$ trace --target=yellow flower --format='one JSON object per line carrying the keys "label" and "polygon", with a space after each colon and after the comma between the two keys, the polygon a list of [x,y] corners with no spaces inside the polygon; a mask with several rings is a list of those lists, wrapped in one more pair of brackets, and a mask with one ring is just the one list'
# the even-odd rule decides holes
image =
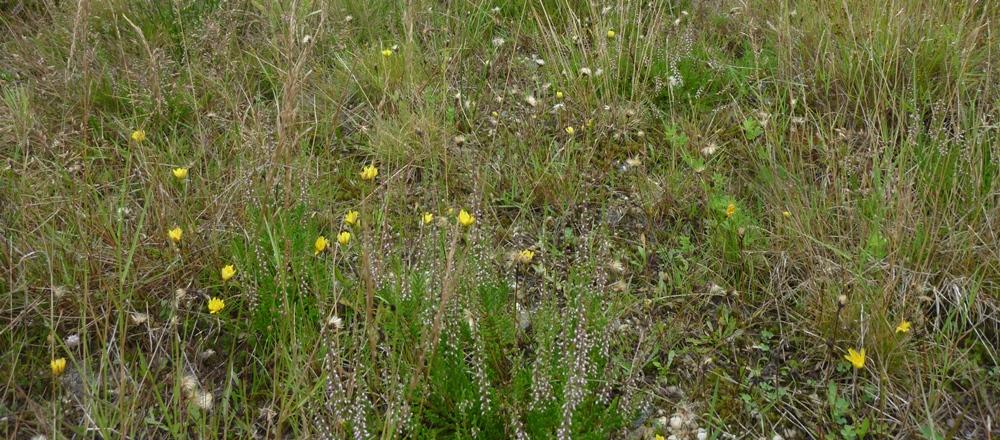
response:
{"label": "yellow flower", "polygon": [[613,30],[608,30],[607,33],[607,37],[609,38],[613,38],[616,36],[616,32]]}
{"label": "yellow flower", "polygon": [[571,126],[567,126],[565,129],[565,132],[570,135],[572,135],[575,133],[575,129]]}
{"label": "yellow flower", "polygon": [[516,256],[516,262],[523,264],[528,264],[532,261],[535,254],[534,252],[528,249],[525,249],[518,252]]}
{"label": "yellow flower", "polygon": [[434,217],[432,213],[428,212],[424,212],[421,218],[424,225],[430,224],[433,220]]}
{"label": "yellow flower", "polygon": [[475,223],[475,217],[467,212],[466,210],[462,209],[458,215],[458,220],[461,225],[466,227],[470,226]]}
{"label": "yellow flower", "polygon": [[353,225],[357,223],[359,216],[359,212],[357,211],[351,210],[346,213],[344,217],[344,222],[349,225]]}
{"label": "yellow flower", "polygon": [[236,268],[232,265],[225,265],[221,270],[220,274],[223,282],[227,281],[234,277],[236,273]]}
{"label": "yellow flower", "polygon": [[61,375],[64,371],[67,363],[65,358],[60,357],[60,358],[53,359],[50,363],[50,368],[53,376],[57,376]]}
{"label": "yellow flower", "polygon": [[911,329],[911,324],[909,321],[905,320],[901,320],[901,321],[897,326],[895,330],[896,333],[908,333]]}
{"label": "yellow flower", "polygon": [[861,347],[860,351],[856,351],[856,350],[852,348],[848,350],[848,354],[843,357],[852,364],[854,368],[859,369],[864,368],[865,362],[865,349]]}
{"label": "yellow flower", "polygon": [[325,250],[326,250],[330,243],[328,239],[324,236],[321,235],[315,240],[314,245],[315,255],[318,255]]}
{"label": "yellow flower", "polygon": [[789,211],[783,211],[782,214],[785,218],[790,218],[792,215],[793,214]]}
{"label": "yellow flower", "polygon": [[178,167],[180,168],[175,168],[171,171],[173,175],[176,179],[181,180],[185,179],[188,175],[188,168]]}
{"label": "yellow flower", "polygon": [[225,305],[224,300],[216,297],[212,297],[208,302],[207,306],[210,314],[217,314],[224,309]]}
{"label": "yellow flower", "polygon": [[145,140],[146,136],[145,132],[141,129],[137,129],[131,133],[131,139],[136,142],[141,142]]}
{"label": "yellow flower", "polygon": [[370,165],[364,167],[362,171],[360,172],[360,176],[362,180],[373,180],[378,174],[378,169],[374,165]]}
{"label": "yellow flower", "polygon": [[169,230],[168,232],[168,236],[174,243],[178,243],[182,240],[183,231],[180,227],[176,227]]}
{"label": "yellow flower", "polygon": [[561,99],[565,96],[564,95],[562,91],[557,91],[556,93],[556,97],[557,99]]}
{"label": "yellow flower", "polygon": [[347,231],[343,231],[338,234],[337,239],[338,243],[343,246],[344,246],[348,245],[351,239],[351,233]]}
{"label": "yellow flower", "polygon": [[731,202],[727,205],[725,213],[727,218],[731,217],[735,214],[737,209],[735,204]]}
{"label": "yellow flower", "polygon": [[665,440],[664,436],[660,434],[656,434],[655,436],[655,440]]}
{"label": "yellow flower", "polygon": [[381,51],[381,53],[383,56],[384,57],[390,57],[393,53],[394,52],[390,49],[385,49]]}

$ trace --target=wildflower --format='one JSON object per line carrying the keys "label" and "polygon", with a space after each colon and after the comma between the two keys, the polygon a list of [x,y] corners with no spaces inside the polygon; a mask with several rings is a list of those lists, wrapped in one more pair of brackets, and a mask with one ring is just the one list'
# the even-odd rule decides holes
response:
{"label": "wildflower", "polygon": [[905,320],[901,320],[901,321],[897,326],[895,330],[896,333],[908,333],[911,329],[911,324],[909,321]]}
{"label": "wildflower", "polygon": [[222,281],[225,282],[229,280],[234,277],[236,273],[236,268],[232,265],[227,265],[222,268],[220,272]]}
{"label": "wildflower", "polygon": [[140,129],[137,129],[131,133],[131,139],[136,142],[142,142],[146,139],[146,135],[144,130]]}
{"label": "wildflower", "polygon": [[556,96],[557,99],[561,99],[565,96],[564,95],[562,91],[557,91],[555,96]]}
{"label": "wildflower", "polygon": [[172,171],[173,176],[178,180],[182,180],[187,178],[188,174],[188,168],[178,167],[180,168],[174,168]]}
{"label": "wildflower", "polygon": [[434,217],[432,213],[428,212],[424,212],[422,215],[421,219],[423,224],[425,225],[430,224],[433,220]]}
{"label": "wildflower", "polygon": [[314,255],[318,255],[322,252],[326,250],[330,243],[328,239],[324,236],[321,235],[317,237],[314,243],[314,248],[315,252]]}
{"label": "wildflower", "polygon": [[860,351],[856,351],[856,350],[852,348],[848,350],[848,354],[843,357],[852,364],[854,368],[859,369],[864,368],[865,362],[865,349],[861,347]]}
{"label": "wildflower", "polygon": [[616,32],[613,30],[608,30],[607,33],[607,37],[610,39],[615,37],[616,36]]}
{"label": "wildflower", "polygon": [[50,362],[50,368],[53,376],[58,376],[62,374],[65,370],[66,366],[66,359],[62,357],[54,359]]}
{"label": "wildflower", "polygon": [[735,204],[731,202],[727,205],[725,212],[727,218],[731,217],[735,214],[737,209]]}
{"label": "wildflower", "polygon": [[572,135],[576,132],[575,131],[574,127],[570,126],[568,126],[565,128],[565,132],[570,135]]}
{"label": "wildflower", "polygon": [[168,236],[174,243],[178,243],[182,240],[183,231],[180,227],[176,227],[169,230],[168,232]]}
{"label": "wildflower", "polygon": [[337,236],[337,240],[340,245],[344,246],[348,245],[351,239],[351,235],[350,232],[346,231],[341,231]]}
{"label": "wildflower", "polygon": [[360,174],[361,179],[366,181],[374,179],[378,174],[378,169],[374,165],[370,165],[364,167]]}
{"label": "wildflower", "polygon": [[217,314],[224,309],[225,305],[224,300],[216,297],[212,297],[208,302],[207,307],[210,314]]}
{"label": "wildflower", "polygon": [[534,256],[534,252],[529,249],[524,249],[517,253],[515,258],[516,262],[523,264],[528,264],[532,261]]}
{"label": "wildflower", "polygon": [[787,211],[783,211],[782,214],[785,218],[791,218],[792,214],[791,212],[786,210]]}
{"label": "wildflower", "polygon": [[466,227],[470,226],[475,223],[475,217],[467,212],[466,210],[462,209],[458,215],[458,220],[461,225]]}
{"label": "wildflower", "polygon": [[660,434],[656,434],[655,436],[655,440],[665,440],[664,436]]}
{"label": "wildflower", "polygon": [[352,210],[346,213],[344,217],[344,222],[349,225],[354,225],[357,223],[359,216],[359,212]]}
{"label": "wildflower", "polygon": [[385,57],[390,57],[393,53],[391,49],[383,49],[381,52],[382,56]]}

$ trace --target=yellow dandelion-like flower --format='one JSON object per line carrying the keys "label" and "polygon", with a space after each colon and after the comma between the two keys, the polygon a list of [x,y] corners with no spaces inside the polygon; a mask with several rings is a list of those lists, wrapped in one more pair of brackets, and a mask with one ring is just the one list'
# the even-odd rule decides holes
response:
{"label": "yellow dandelion-like flower", "polygon": [[909,321],[905,320],[901,320],[901,321],[897,326],[895,330],[896,333],[906,333],[910,332],[911,328],[911,324]]}
{"label": "yellow dandelion-like flower", "polygon": [[330,242],[325,236],[319,235],[314,243],[314,247],[315,253],[314,255],[318,255],[322,252],[326,250],[330,243]]}
{"label": "yellow dandelion-like flower", "polygon": [[424,225],[426,225],[430,224],[433,220],[434,216],[432,213],[428,212],[424,212],[421,217],[421,220]]}
{"label": "yellow dandelion-like flower", "polygon": [[393,51],[390,49],[383,49],[381,52],[382,56],[385,57],[389,57],[393,55]]}
{"label": "yellow dandelion-like flower", "polygon": [[470,226],[475,223],[475,217],[467,212],[466,210],[462,209],[458,215],[458,220],[461,225],[466,227]]}
{"label": "yellow dandelion-like flower", "polygon": [[181,240],[183,235],[183,231],[180,227],[173,228],[168,231],[168,237],[175,243],[179,243]]}
{"label": "yellow dandelion-like flower", "polygon": [[572,135],[576,132],[575,131],[574,127],[570,126],[568,126],[565,128],[565,132],[570,135]]}
{"label": "yellow dandelion-like flower", "polygon": [[555,96],[556,96],[557,99],[561,99],[565,96],[564,95],[562,91],[557,91]]}
{"label": "yellow dandelion-like flower", "polygon": [[221,269],[220,273],[222,281],[224,282],[228,281],[236,275],[236,268],[232,265],[226,265]]}
{"label": "yellow dandelion-like flower", "polygon": [[208,302],[207,307],[210,314],[217,314],[223,310],[225,306],[225,302],[221,299],[216,297],[212,297]]}
{"label": "yellow dandelion-like flower", "polygon": [[792,214],[791,212],[786,210],[787,211],[783,211],[782,214],[785,218],[791,218]]}
{"label": "yellow dandelion-like flower", "polygon": [[852,348],[850,348],[844,358],[852,364],[855,369],[860,369],[864,368],[866,359],[865,354],[865,350],[866,349],[862,348],[858,351]]}
{"label": "yellow dandelion-like flower", "polygon": [[189,169],[188,168],[178,167],[179,168],[174,168],[172,171],[173,176],[178,180],[182,180],[187,178]]}
{"label": "yellow dandelion-like flower", "polygon": [[731,217],[735,214],[737,209],[735,204],[731,202],[727,205],[725,212],[727,218]]}
{"label": "yellow dandelion-like flower", "polygon": [[145,131],[141,129],[136,129],[138,130],[134,130],[131,134],[131,139],[136,142],[142,142],[146,139],[146,135]]}
{"label": "yellow dandelion-like flower", "polygon": [[518,263],[525,264],[529,264],[533,260],[535,253],[529,249],[525,249],[520,251],[516,255],[515,259]]}
{"label": "yellow dandelion-like flower", "polygon": [[58,376],[62,374],[65,370],[67,363],[66,359],[62,357],[51,360],[50,365],[51,372],[53,376]]}
{"label": "yellow dandelion-like flower", "polygon": [[665,440],[664,436],[660,434],[656,434],[655,436],[655,440]]}
{"label": "yellow dandelion-like flower", "polygon": [[340,245],[344,246],[348,245],[351,239],[351,235],[350,232],[346,231],[341,231],[337,236],[337,240]]}
{"label": "yellow dandelion-like flower", "polygon": [[608,30],[607,33],[607,37],[609,38],[613,38],[616,36],[616,32],[613,30]]}
{"label": "yellow dandelion-like flower", "polygon": [[344,222],[349,225],[355,225],[359,218],[359,211],[351,210],[346,213],[344,217]]}
{"label": "yellow dandelion-like flower", "polygon": [[360,173],[360,177],[362,180],[369,181],[374,179],[378,174],[378,169],[374,165],[370,165],[364,167]]}

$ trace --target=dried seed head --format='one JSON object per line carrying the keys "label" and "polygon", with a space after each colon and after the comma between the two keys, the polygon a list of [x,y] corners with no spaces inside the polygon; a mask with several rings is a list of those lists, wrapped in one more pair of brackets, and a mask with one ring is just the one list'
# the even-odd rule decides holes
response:
{"label": "dried seed head", "polygon": [[332,328],[336,330],[338,330],[342,329],[343,325],[342,319],[335,315],[328,319],[327,324]]}
{"label": "dried seed head", "polygon": [[181,388],[185,395],[189,397],[193,397],[198,390],[198,383],[197,378],[193,375],[190,374],[183,377],[181,383]]}
{"label": "dried seed head", "polygon": [[208,392],[198,392],[194,400],[195,405],[201,409],[207,411],[211,410],[214,404],[213,399],[212,393]]}

